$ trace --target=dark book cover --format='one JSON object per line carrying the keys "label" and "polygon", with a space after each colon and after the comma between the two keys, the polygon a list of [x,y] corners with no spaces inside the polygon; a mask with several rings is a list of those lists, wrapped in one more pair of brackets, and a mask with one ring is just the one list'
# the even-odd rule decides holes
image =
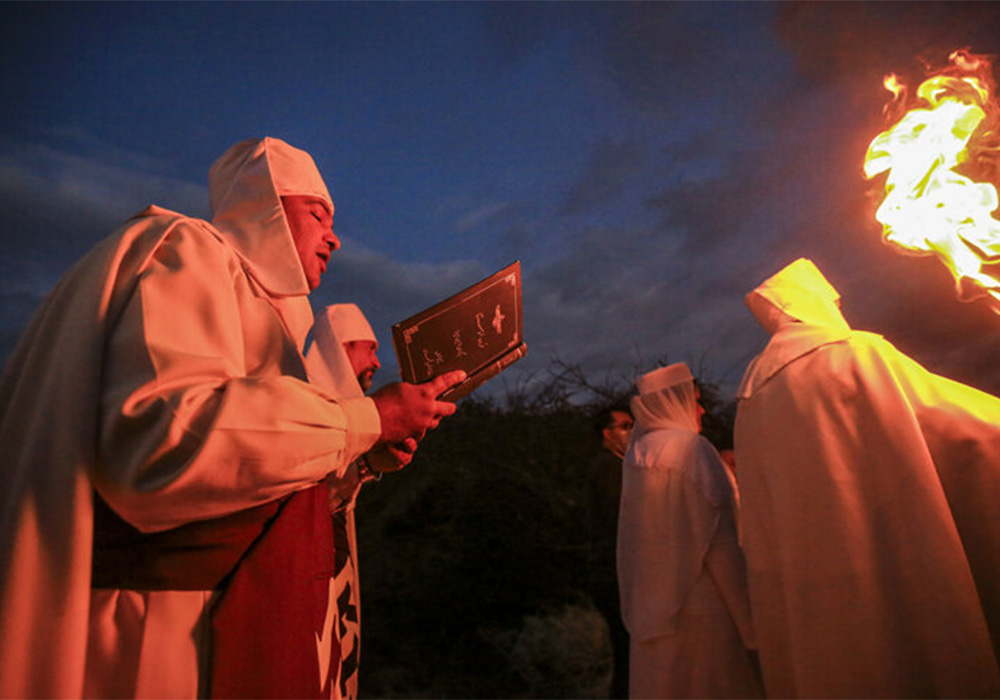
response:
{"label": "dark book cover", "polygon": [[406,382],[421,383],[445,372],[462,368],[468,375],[467,379],[441,396],[442,400],[454,401],[466,395],[503,370],[526,353],[527,347],[523,340],[520,262],[516,261],[510,265],[454,295],[394,325],[392,329],[393,342],[402,378]]}

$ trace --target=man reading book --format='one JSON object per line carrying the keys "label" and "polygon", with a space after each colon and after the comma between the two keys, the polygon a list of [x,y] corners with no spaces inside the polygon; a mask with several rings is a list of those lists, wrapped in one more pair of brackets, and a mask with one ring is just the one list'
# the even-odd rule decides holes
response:
{"label": "man reading book", "polygon": [[[275,138],[241,141],[225,153],[208,172],[213,221],[203,221],[151,206],[99,244],[62,279],[34,317],[0,379],[0,576],[0,697],[327,697],[341,658],[330,628],[326,560],[334,557],[324,477],[342,474],[357,457],[375,446],[416,439],[456,408],[434,398],[465,376],[460,372],[438,377],[426,386],[392,383],[369,398],[348,399],[328,394],[308,380],[301,351],[313,317],[307,300],[340,243],[333,232],[333,201],[310,155]],[[274,586],[261,595],[256,573]],[[293,574],[286,564],[304,569],[306,576]]]}

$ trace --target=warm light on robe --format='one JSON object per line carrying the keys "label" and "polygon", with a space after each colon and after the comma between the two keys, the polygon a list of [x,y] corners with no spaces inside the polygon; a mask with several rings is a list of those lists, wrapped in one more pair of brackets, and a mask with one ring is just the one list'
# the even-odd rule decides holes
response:
{"label": "warm light on robe", "polygon": [[364,314],[356,304],[347,303],[329,305],[324,309],[322,314],[326,319],[334,333],[343,343],[362,341],[374,342],[377,350],[378,344],[377,338],[370,324]]}
{"label": "warm light on robe", "polygon": [[[380,434],[378,415],[369,398],[335,401],[307,381],[300,348],[312,321],[304,275],[293,260],[253,257],[260,249],[234,247],[229,232],[159,208],[149,208],[97,246],[66,275],[35,316],[10,360],[0,386],[0,494],[0,697],[83,697],[88,634],[95,640],[87,693],[104,697],[122,687],[140,695],[195,697],[201,639],[194,636],[209,596],[201,592],[95,591],[91,609],[92,494],[95,483],[109,504],[141,530],[158,531],[194,520],[232,513],[309,486],[368,450]],[[228,200],[251,218],[272,242],[288,238],[270,253],[296,256],[283,215],[273,216],[278,191],[272,186],[261,205],[270,213],[255,217],[249,201]],[[253,166],[276,142],[271,140],[250,151]]]}
{"label": "warm light on robe", "polygon": [[[994,697],[1000,694],[1000,678],[988,626],[998,633],[1000,529],[994,507],[1000,497],[1000,400],[924,370],[878,335],[850,330],[846,323],[797,323],[793,297],[785,322],[775,329],[771,342],[749,367],[740,386],[735,441],[751,602],[765,684],[772,697]],[[806,297],[830,286],[817,272],[798,280]],[[767,298],[772,283],[787,284],[783,271],[754,291],[757,298]]]}

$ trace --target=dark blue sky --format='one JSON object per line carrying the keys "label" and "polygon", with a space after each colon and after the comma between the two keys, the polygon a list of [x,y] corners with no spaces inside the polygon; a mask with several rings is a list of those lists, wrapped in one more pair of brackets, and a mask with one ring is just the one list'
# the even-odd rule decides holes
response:
{"label": "dark blue sky", "polygon": [[206,168],[230,143],[253,136],[275,135],[313,153],[337,204],[335,227],[344,244],[313,305],[352,300],[366,309],[390,359],[389,325],[518,258],[524,267],[526,332],[531,351],[503,380],[515,385],[541,379],[555,358],[595,375],[630,375],[664,361],[685,360],[730,391],[766,338],[742,304],[743,294],[796,256],[811,257],[841,291],[846,316],[855,326],[882,333],[929,368],[1000,394],[1000,318],[982,305],[956,302],[947,273],[935,261],[898,256],[880,244],[860,166],[868,142],[881,129],[882,73],[916,69],[919,54],[937,62],[959,45],[995,53],[998,12],[992,3],[394,3],[0,3],[0,222],[0,351],[5,355],[39,299],[74,260],[131,214],[152,202],[196,216],[207,216]]}

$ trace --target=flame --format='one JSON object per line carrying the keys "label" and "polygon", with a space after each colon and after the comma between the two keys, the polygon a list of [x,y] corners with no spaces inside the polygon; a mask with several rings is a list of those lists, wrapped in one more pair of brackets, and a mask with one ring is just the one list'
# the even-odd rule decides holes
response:
{"label": "flame", "polygon": [[895,73],[885,76],[883,83],[886,89],[893,93],[894,97],[898,98],[905,88],[905,86]]}
{"label": "flame", "polygon": [[[987,58],[956,50],[949,58],[950,66],[922,82],[916,92],[915,104],[892,126],[871,141],[863,166],[867,179],[886,172],[885,196],[875,215],[883,226],[883,239],[913,253],[937,255],[953,273],[960,298],[988,297],[995,312],[1000,313],[1000,222],[992,216],[999,203],[996,187],[991,182],[975,182],[963,171],[996,169],[998,152],[994,123],[1000,110],[994,102],[991,66]],[[907,88],[897,76],[889,75],[883,83],[894,96],[886,108],[887,115],[905,107]]]}

